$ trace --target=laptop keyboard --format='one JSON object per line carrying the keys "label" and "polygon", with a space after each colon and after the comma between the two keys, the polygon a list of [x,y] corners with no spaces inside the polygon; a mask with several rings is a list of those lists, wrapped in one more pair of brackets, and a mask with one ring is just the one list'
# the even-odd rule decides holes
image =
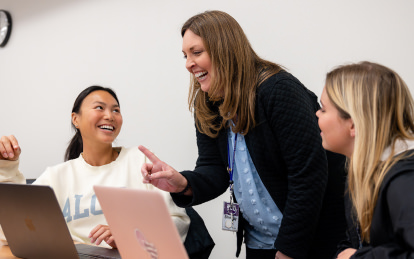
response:
{"label": "laptop keyboard", "polygon": [[89,259],[93,258],[100,259],[119,259],[121,258],[118,250],[116,249],[112,249],[83,244],[76,244],[75,247],[76,245],[77,252],[80,259]]}

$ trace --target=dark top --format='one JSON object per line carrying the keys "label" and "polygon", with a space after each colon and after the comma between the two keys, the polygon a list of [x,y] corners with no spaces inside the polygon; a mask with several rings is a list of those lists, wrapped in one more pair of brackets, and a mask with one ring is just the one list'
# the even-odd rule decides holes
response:
{"label": "dark top", "polygon": [[[357,249],[361,248],[363,244],[361,239],[359,226],[356,214],[353,210],[352,200],[348,191],[348,184],[346,181],[345,187],[346,191],[345,196],[345,208],[347,228],[346,233],[346,238],[338,244],[338,249],[336,254],[333,258],[335,259],[342,251],[348,248],[352,248]],[[363,245],[366,245],[365,241]]]}
{"label": "dark top", "polygon": [[[411,156],[396,163],[387,173],[380,188],[376,206],[374,210],[370,232],[370,244],[365,244],[350,258],[414,258],[414,156]],[[341,251],[347,248],[355,248],[355,242],[350,242],[348,247],[341,247]],[[355,240],[357,237],[355,231],[350,237]],[[414,150],[410,150],[407,154],[414,155]]]}
{"label": "dark top", "polygon": [[[250,155],[261,179],[275,203],[283,214],[280,230],[275,243],[275,247],[286,255],[296,258],[331,258],[335,252],[337,243],[344,238],[345,226],[343,199],[345,177],[343,168],[344,156],[328,153],[331,160],[329,178],[326,153],[321,144],[320,133],[315,113],[319,108],[316,96],[302,85],[297,79],[287,72],[280,72],[267,80],[258,87],[256,101],[256,126],[247,133],[245,139]],[[172,194],[173,199],[178,206],[186,207],[203,203],[217,197],[227,190],[229,183],[229,176],[226,170],[227,164],[227,129],[222,129],[217,138],[211,138],[206,135],[196,131],[198,150],[198,157],[194,171],[185,171],[181,172],[187,179],[192,188],[193,197]],[[239,254],[242,241],[243,228],[244,220],[240,220],[237,255]]]}

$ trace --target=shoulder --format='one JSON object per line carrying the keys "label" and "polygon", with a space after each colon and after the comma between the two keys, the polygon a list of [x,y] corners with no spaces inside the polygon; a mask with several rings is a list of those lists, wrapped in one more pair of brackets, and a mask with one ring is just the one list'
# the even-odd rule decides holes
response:
{"label": "shoulder", "polygon": [[81,161],[82,158],[78,157],[79,158],[69,160],[62,163],[57,164],[46,168],[45,173],[48,172],[61,172],[67,170],[68,168],[77,167]]}
{"label": "shoulder", "polygon": [[317,103],[317,96],[313,92],[308,89],[295,77],[291,74],[285,71],[281,71],[267,79],[262,84],[258,86],[257,93],[259,101],[271,100],[275,98],[281,101],[287,101],[291,99],[298,100],[309,100],[312,102]]}
{"label": "shoulder", "polygon": [[382,183],[381,189],[387,189],[391,186],[392,188],[396,187],[398,191],[402,191],[398,188],[405,186],[409,187],[411,190],[411,187],[414,182],[414,150],[410,150],[406,152],[407,157],[399,161],[394,165],[391,168],[387,173]]}
{"label": "shoulder", "polygon": [[387,173],[386,177],[384,178],[384,182],[390,181],[396,177],[400,176],[407,173],[411,173],[414,172],[414,150],[410,150],[405,152],[405,157],[394,164]]}
{"label": "shoulder", "polygon": [[75,158],[77,159],[72,159],[62,163],[47,167],[43,173],[36,179],[35,184],[48,185],[52,186],[53,188],[59,185],[59,182],[61,182],[61,179],[66,179],[71,175],[77,172],[83,172],[82,168],[82,163],[81,158]]}
{"label": "shoulder", "polygon": [[301,82],[295,77],[290,73],[284,70],[281,70],[281,71],[273,75],[263,82],[262,85],[268,84],[283,83],[283,81],[285,81],[284,83],[296,83],[301,84]]}
{"label": "shoulder", "polygon": [[414,157],[412,156],[397,162],[387,173],[381,186],[381,189],[379,193],[377,204],[379,214],[384,215],[384,210],[389,211],[389,215],[394,229],[409,229],[405,227],[412,224],[414,216],[414,193],[413,189],[414,183]]}
{"label": "shoulder", "polygon": [[264,81],[258,88],[258,93],[265,91],[269,91],[275,88],[282,89],[287,88],[287,89],[308,90],[298,79],[291,74],[285,71],[280,71],[280,72],[273,75]]}

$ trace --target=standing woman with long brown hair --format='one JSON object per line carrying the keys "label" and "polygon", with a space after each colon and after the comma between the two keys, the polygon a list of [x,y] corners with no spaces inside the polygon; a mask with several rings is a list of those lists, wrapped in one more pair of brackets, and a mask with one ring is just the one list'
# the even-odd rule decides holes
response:
{"label": "standing woman with long brown hair", "polygon": [[349,159],[348,168],[348,183],[349,195],[353,205],[349,217],[350,233],[355,233],[356,237],[350,236],[349,246],[343,246],[337,258],[414,258],[414,103],[408,87],[397,73],[386,67],[379,64],[366,62],[356,64],[345,65],[335,69],[327,74],[326,84],[321,97],[322,108],[317,113],[322,134],[323,145],[326,149],[346,155]]}
{"label": "standing woman with long brown hair", "polygon": [[[345,221],[330,213],[343,212],[343,182],[336,171],[338,181],[328,180],[327,158],[322,145],[315,112],[319,109],[316,96],[279,65],[262,59],[255,53],[241,27],[233,17],[221,11],[208,11],[191,17],[183,26],[181,32],[183,39],[182,51],[186,60],[186,67],[192,78],[189,96],[190,109],[194,112],[199,156],[194,170],[179,173],[141,145],[140,149],[154,164],[144,164],[142,171],[145,181],[171,193],[177,205],[184,207],[200,204],[220,196],[230,187],[229,198],[225,202],[221,229],[238,232],[237,257],[244,237],[247,258],[331,258],[336,250],[336,244],[345,232]],[[336,157],[341,165],[341,157]],[[330,205],[337,206],[334,210]]]}

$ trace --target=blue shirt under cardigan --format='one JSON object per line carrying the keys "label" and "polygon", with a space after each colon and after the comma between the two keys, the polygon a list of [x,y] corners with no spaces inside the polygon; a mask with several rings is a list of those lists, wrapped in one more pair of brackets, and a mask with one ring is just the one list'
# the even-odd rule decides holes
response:
{"label": "blue shirt under cardigan", "polygon": [[[279,231],[280,226],[283,215],[272,199],[260,178],[253,163],[247,148],[245,140],[243,135],[239,134],[237,138],[237,144],[234,159],[235,159],[233,171],[234,185],[234,194],[244,218],[250,224],[245,226],[245,242],[247,247],[253,249],[275,249],[274,244]],[[230,157],[233,158],[233,154],[235,135],[229,128],[228,143],[230,143],[229,152]]]}

